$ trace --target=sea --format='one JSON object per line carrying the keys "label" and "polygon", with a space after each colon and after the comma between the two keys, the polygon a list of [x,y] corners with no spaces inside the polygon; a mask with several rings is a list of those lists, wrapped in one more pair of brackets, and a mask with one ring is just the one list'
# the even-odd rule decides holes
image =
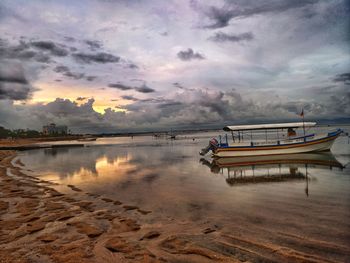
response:
{"label": "sea", "polygon": [[[242,236],[253,236],[256,240],[281,245],[295,250],[316,253],[322,257],[338,261],[349,260],[349,254],[344,256],[344,248],[350,248],[350,150],[349,137],[341,136],[335,142],[330,152],[288,155],[280,157],[231,159],[223,161],[213,159],[210,155],[200,156],[199,151],[206,146],[211,138],[224,133],[221,131],[179,133],[174,141],[166,136],[153,136],[113,137],[99,138],[93,142],[86,142],[86,147],[72,147],[32,150],[21,152],[19,157],[27,169],[27,173],[58,184],[57,189],[63,192],[71,191],[66,185],[73,185],[86,192],[121,201],[126,204],[137,206],[152,213],[139,219],[145,224],[184,224],[196,226],[209,224],[214,228],[227,233],[235,233]],[[322,247],[339,247],[343,249],[317,249],[317,243]],[[349,132],[350,126],[339,127]]]}

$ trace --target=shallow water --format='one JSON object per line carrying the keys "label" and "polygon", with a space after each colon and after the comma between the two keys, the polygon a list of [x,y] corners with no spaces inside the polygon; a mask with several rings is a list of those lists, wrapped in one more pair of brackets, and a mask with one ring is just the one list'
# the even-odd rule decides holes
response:
{"label": "shallow water", "polygon": [[[348,219],[350,215],[350,147],[347,136],[338,138],[332,149],[332,153],[309,154],[288,156],[280,158],[273,157],[261,160],[252,159],[244,160],[238,164],[216,163],[209,157],[202,159],[198,152],[215,133],[198,133],[179,136],[179,139],[173,141],[162,138],[156,139],[150,136],[128,138],[101,138],[83,148],[66,148],[31,150],[21,153],[21,159],[30,170],[38,177],[65,185],[72,184],[87,192],[98,194],[152,211],[150,215],[140,220],[150,223],[175,221],[198,225],[210,224],[227,233],[233,232],[247,236],[252,235],[258,239],[291,247],[296,246],[288,236],[331,243],[339,246],[350,247],[350,224]],[[327,251],[318,251],[322,256],[334,259],[344,260],[344,256]],[[312,253],[313,248],[302,247]]]}

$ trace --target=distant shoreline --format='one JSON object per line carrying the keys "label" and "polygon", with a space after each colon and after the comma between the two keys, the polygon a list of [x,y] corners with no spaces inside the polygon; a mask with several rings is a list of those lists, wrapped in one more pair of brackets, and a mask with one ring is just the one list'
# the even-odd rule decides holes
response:
{"label": "distant shoreline", "polygon": [[[19,147],[32,145],[38,143],[50,142],[59,141],[70,141],[77,140],[85,138],[100,138],[113,137],[150,136],[156,136],[163,137],[161,136],[180,135],[191,134],[212,132],[221,131],[223,128],[214,128],[210,129],[206,129],[186,130],[188,129],[180,130],[173,129],[172,131],[153,131],[129,132],[107,133],[85,134],[77,134],[64,136],[50,137],[46,136],[31,138],[24,138],[4,139],[0,139],[0,149],[6,150],[10,147]],[[337,127],[341,126],[350,127],[350,123],[345,124],[322,124],[315,126],[320,128],[329,127]]]}

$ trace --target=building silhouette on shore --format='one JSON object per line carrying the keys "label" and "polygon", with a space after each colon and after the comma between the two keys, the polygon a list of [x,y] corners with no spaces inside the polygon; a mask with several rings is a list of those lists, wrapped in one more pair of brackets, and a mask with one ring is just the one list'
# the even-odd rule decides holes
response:
{"label": "building silhouette on shore", "polygon": [[43,131],[42,131],[44,135],[66,135],[68,132],[68,127],[65,125],[58,126],[54,123],[51,123],[51,124],[43,126]]}

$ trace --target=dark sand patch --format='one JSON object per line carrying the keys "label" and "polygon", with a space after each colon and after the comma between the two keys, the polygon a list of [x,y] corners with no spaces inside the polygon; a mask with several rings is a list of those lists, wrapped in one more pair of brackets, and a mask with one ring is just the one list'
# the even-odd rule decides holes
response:
{"label": "dark sand patch", "polygon": [[67,185],[67,187],[71,188],[73,191],[82,192],[82,190],[78,188],[73,185]]}

